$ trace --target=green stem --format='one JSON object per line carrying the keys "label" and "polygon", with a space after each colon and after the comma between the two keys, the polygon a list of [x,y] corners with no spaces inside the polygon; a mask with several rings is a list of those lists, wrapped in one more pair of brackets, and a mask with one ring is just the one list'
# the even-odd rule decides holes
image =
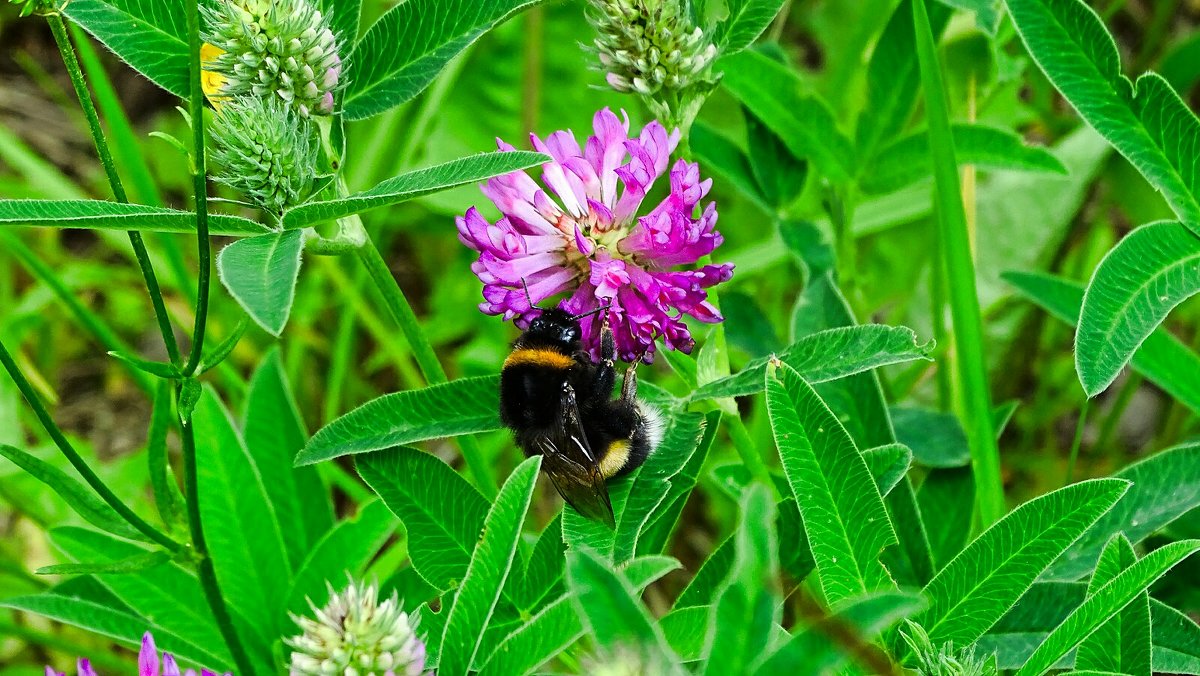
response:
{"label": "green stem", "polygon": [[1064,485],[1070,485],[1073,481],[1076,464],[1082,441],[1090,408],[1091,398],[1085,398],[1080,409],[1076,428],[1070,452]]}
{"label": "green stem", "polygon": [[[431,385],[447,382],[447,377],[431,345],[421,328],[418,320],[401,288],[396,281],[381,254],[370,239],[366,238],[365,244],[357,249],[358,256],[381,295],[389,311],[397,322],[408,341],[418,365],[425,378]],[[463,436],[456,438],[466,463],[480,491],[489,499],[494,499],[497,492],[496,481],[479,445],[473,437]]]}
{"label": "green stem", "polygon": [[522,91],[521,124],[523,132],[527,134],[536,131],[541,103],[542,76],[543,64],[545,12],[544,6],[538,5],[528,10],[523,17],[524,25],[522,77]]}
{"label": "green stem", "polygon": [[254,673],[244,648],[234,627],[217,579],[212,560],[209,555],[201,521],[198,490],[197,464],[194,431],[190,417],[180,417],[180,423],[188,524],[196,560],[198,575],[207,601],[213,613],[214,619],[236,665],[238,673],[247,675]]}
{"label": "green stem", "polygon": [[[61,15],[49,14],[47,19],[89,126],[93,140],[115,199],[121,203],[128,203],[128,198],[117,170],[94,104]],[[152,263],[140,232],[131,229],[127,233],[149,292],[157,321],[169,357],[174,364],[178,362],[179,350]]]}
{"label": "green stem", "polygon": [[199,19],[199,0],[188,2],[187,18],[189,33],[190,80],[189,85],[189,113],[193,136],[193,186],[197,228],[197,245],[199,264],[196,311],[191,350],[183,373],[192,374],[201,361],[209,303],[211,264],[207,202],[207,185],[204,131],[204,105],[201,78]]}
{"label": "green stem", "polygon": [[986,528],[1002,517],[1006,510],[1000,467],[1000,458],[994,431],[984,349],[981,313],[977,297],[975,273],[949,121],[948,108],[937,52],[924,1],[912,2],[917,50],[931,140],[931,158],[934,170],[941,246],[948,282],[947,288],[953,321],[961,403],[960,410],[967,420],[981,525]]}
{"label": "green stem", "polygon": [[4,345],[0,341],[0,361],[32,409],[45,430],[63,454],[84,480],[104,502],[110,506],[133,527],[153,541],[173,552],[181,549],[181,545],[142,519],[120,500],[79,454],[58,427],[29,382],[25,377]]}

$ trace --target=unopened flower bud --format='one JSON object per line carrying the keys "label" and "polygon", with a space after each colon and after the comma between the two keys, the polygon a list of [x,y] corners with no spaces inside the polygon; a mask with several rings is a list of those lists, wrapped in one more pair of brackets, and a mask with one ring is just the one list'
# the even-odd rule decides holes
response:
{"label": "unopened flower bud", "polygon": [[308,197],[316,173],[318,148],[311,140],[310,131],[284,101],[268,97],[243,96],[224,101],[210,128],[214,143],[211,147],[212,160],[222,168],[216,179],[247,196],[258,206],[276,214]]}

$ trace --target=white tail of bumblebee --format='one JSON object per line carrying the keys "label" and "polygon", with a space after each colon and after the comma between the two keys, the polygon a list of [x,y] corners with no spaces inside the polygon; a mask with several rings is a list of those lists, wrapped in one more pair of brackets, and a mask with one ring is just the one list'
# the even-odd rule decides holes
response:
{"label": "white tail of bumblebee", "polygon": [[648,455],[654,453],[660,445],[665,435],[666,424],[663,414],[658,408],[642,399],[638,399],[636,404],[637,410],[645,427],[645,434],[648,441],[649,451]]}

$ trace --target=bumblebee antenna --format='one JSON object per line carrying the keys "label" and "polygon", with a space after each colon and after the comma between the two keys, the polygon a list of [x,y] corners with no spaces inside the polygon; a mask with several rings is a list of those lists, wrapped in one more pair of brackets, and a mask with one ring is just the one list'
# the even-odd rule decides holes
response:
{"label": "bumblebee antenna", "polygon": [[521,277],[520,280],[521,281],[525,296],[529,304],[531,309],[535,307],[530,294],[527,283],[524,277]]}
{"label": "bumblebee antenna", "polygon": [[570,319],[574,321],[608,310],[611,306],[611,302],[591,311],[572,316]]}

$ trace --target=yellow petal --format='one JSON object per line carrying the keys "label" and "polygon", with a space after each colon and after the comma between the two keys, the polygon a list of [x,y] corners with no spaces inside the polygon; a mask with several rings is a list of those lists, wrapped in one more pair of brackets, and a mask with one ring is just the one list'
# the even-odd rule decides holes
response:
{"label": "yellow petal", "polygon": [[208,43],[202,43],[200,51],[200,57],[202,66],[201,75],[201,88],[206,97],[216,110],[220,110],[220,104],[229,97],[219,95],[224,89],[226,81],[225,76],[213,70],[208,70],[203,67],[213,64],[218,57],[225,52],[220,48]]}

